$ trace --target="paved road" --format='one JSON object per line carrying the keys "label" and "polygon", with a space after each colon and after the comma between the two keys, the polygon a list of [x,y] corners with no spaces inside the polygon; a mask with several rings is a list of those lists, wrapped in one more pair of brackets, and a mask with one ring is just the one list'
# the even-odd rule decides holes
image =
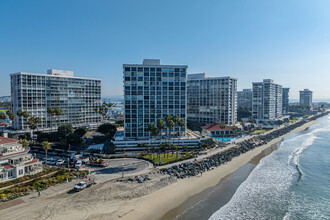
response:
{"label": "paved road", "polygon": [[101,183],[109,180],[119,178],[123,175],[125,176],[140,175],[144,173],[148,172],[152,170],[153,166],[151,163],[146,161],[133,158],[120,158],[122,159],[118,159],[104,160],[108,163],[110,163],[107,167],[103,168],[91,168],[85,167],[90,170],[92,174],[92,176],[95,176],[96,180],[97,183]]}

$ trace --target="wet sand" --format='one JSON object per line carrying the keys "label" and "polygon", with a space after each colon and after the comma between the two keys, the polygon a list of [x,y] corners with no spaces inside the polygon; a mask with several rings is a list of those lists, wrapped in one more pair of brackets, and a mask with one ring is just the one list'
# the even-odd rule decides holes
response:
{"label": "wet sand", "polygon": [[259,163],[262,158],[270,154],[274,151],[278,149],[280,142],[279,142],[262,151],[262,152],[254,157],[246,164],[234,172],[221,179],[219,183],[215,186],[210,187],[206,189],[200,193],[189,198],[184,203],[177,207],[171,210],[162,217],[160,219],[162,220],[175,219],[179,220],[208,219],[212,214],[218,210],[227,203],[228,203],[242,182],[244,182],[253,170]]}

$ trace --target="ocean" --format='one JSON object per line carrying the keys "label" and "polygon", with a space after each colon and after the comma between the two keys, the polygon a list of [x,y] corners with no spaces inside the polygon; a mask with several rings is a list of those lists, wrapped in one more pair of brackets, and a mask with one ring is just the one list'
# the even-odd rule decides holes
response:
{"label": "ocean", "polygon": [[245,181],[239,186],[229,202],[224,205],[217,211],[211,215],[210,220],[227,219],[281,219],[285,220],[308,219],[330,219],[330,116],[325,116],[319,120],[309,128],[304,131],[292,134],[285,138],[279,145],[278,149],[267,156],[260,160],[259,164],[255,167]]}

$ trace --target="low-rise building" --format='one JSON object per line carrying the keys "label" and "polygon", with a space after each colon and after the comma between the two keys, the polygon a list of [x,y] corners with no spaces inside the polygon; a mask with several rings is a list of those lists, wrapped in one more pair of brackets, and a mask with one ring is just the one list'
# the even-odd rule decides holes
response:
{"label": "low-rise building", "polygon": [[42,171],[42,165],[40,161],[32,156],[32,154],[29,154],[29,149],[24,148],[18,141],[18,140],[10,138],[0,137],[0,182],[2,182],[13,179],[25,176],[30,175],[36,174]]}
{"label": "low-rise building", "polygon": [[204,134],[211,137],[220,138],[225,138],[232,137],[233,135],[233,130],[231,127],[227,126],[222,127],[220,123],[214,122],[216,123],[214,123],[204,126],[201,127]]}

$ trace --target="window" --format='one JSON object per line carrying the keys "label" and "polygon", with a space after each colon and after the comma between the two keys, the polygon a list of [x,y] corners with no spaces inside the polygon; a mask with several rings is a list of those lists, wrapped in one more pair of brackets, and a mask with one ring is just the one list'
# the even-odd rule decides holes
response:
{"label": "window", "polygon": [[23,175],[23,169],[22,169],[20,170],[19,171],[19,175]]}

